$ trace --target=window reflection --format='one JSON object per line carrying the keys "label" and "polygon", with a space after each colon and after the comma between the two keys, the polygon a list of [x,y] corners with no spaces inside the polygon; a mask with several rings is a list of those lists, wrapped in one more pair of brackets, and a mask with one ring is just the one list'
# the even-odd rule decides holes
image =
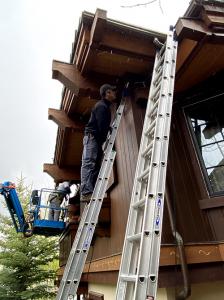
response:
{"label": "window reflection", "polygon": [[205,170],[206,176],[208,180],[209,186],[211,193],[217,193],[224,192],[224,123],[223,112],[224,106],[222,98],[217,100],[211,100],[205,101],[201,103],[196,104],[189,109],[187,111],[195,136],[195,139],[202,164]]}

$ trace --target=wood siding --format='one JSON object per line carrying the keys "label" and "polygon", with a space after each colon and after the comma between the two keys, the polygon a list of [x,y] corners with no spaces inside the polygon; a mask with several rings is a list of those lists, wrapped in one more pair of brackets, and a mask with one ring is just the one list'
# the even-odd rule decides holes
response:
{"label": "wood siding", "polygon": [[200,171],[196,154],[194,150],[190,135],[182,109],[176,106],[173,111],[170,142],[169,149],[167,180],[167,187],[169,190],[172,198],[174,215],[176,219],[176,225],[177,229],[181,234],[185,242],[203,242],[213,240],[213,236],[206,216],[200,208],[199,201],[206,192],[204,188],[204,184],[202,174]]}

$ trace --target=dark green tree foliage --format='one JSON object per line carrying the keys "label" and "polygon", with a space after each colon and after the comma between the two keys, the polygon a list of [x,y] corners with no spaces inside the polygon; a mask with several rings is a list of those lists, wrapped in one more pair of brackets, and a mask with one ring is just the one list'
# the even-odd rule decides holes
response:
{"label": "dark green tree foliage", "polygon": [[[53,283],[56,276],[58,249],[58,241],[54,238],[46,238],[42,236],[33,236],[29,238],[24,238],[22,234],[16,232],[14,227],[10,218],[2,215],[0,215],[0,300],[4,300],[11,299],[16,300],[45,299],[43,300],[54,299],[55,293],[55,289]],[[18,183],[16,188],[19,198],[25,208],[29,198],[30,190],[24,186],[22,178]]]}

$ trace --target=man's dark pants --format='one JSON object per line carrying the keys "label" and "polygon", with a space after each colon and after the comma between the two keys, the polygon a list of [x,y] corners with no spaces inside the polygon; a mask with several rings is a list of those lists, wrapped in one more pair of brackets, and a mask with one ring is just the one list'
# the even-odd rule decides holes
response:
{"label": "man's dark pants", "polygon": [[98,174],[100,169],[102,156],[103,152],[102,151],[102,145],[98,143],[94,136],[93,135],[89,133],[84,136],[83,143],[82,165],[81,170],[81,195],[86,195],[92,193],[94,189]]}

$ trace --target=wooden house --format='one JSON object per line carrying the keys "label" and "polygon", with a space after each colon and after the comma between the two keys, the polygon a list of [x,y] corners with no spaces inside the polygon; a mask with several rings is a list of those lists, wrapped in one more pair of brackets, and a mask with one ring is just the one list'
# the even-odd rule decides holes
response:
{"label": "wooden house", "polygon": [[[224,87],[223,83],[224,65],[224,1],[192,0],[184,16],[178,19],[175,28],[178,49],[174,98],[169,151],[166,190],[166,203],[164,217],[159,276],[158,299],[210,299],[219,300],[224,299],[224,120]],[[99,98],[99,87],[104,83],[116,84],[121,92],[125,81],[132,80],[132,95],[127,98],[125,110],[116,140],[116,148],[117,154],[100,217],[81,281],[78,292],[89,299],[99,299],[110,300],[114,298],[129,207],[142,128],[156,49],[153,41],[156,36],[162,43],[167,38],[165,34],[137,27],[107,18],[107,12],[99,9],[94,14],[83,12],[72,48],[70,63],[53,61],[53,78],[64,84],[60,110],[49,108],[49,118],[58,124],[58,130],[53,164],[44,164],[44,171],[54,178],[56,183],[65,180],[80,182],[80,170],[84,127],[93,106]],[[73,207],[71,203],[70,208],[71,217],[67,229],[60,239],[60,268],[58,272],[59,279],[61,278],[77,228],[77,219],[72,217]],[[181,236],[183,243],[177,238]]]}

